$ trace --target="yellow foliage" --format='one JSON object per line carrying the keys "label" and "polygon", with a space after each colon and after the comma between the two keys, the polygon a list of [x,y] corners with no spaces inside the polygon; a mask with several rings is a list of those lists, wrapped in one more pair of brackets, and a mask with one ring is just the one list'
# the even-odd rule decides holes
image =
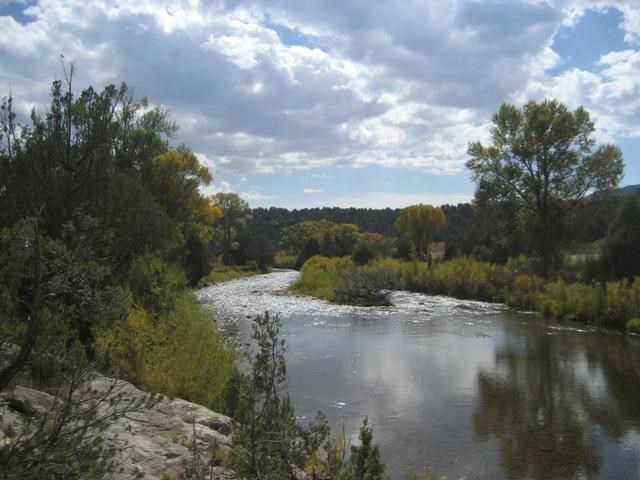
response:
{"label": "yellow foliage", "polygon": [[222,407],[222,392],[235,367],[235,353],[226,343],[225,337],[217,330],[211,317],[203,312],[189,293],[179,298],[173,311],[155,318],[142,308],[132,308],[125,321],[98,335],[96,342],[96,350],[106,357],[109,366],[114,374],[148,390],[186,399],[214,409]]}

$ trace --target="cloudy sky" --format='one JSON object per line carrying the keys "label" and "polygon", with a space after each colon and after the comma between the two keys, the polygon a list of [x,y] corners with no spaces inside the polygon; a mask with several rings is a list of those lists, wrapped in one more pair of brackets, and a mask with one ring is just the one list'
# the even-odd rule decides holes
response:
{"label": "cloudy sky", "polygon": [[321,206],[399,207],[415,203],[455,203],[471,199],[474,187],[463,165],[468,141],[487,139],[490,117],[505,102],[521,104],[530,99],[557,98],[573,108],[583,104],[595,118],[599,142],[615,142],[623,149],[626,165],[624,184],[640,183],[640,2],[636,0],[591,1],[587,0],[402,0],[370,1],[360,0],[182,1],[0,0],[0,96],[11,92],[22,111],[45,106],[51,81],[61,76],[60,55],[76,61],[78,88],[125,82],[139,95],[170,109],[180,129],[176,142],[188,144],[211,170],[215,179],[207,191],[235,191],[255,206],[282,206],[290,208]]}

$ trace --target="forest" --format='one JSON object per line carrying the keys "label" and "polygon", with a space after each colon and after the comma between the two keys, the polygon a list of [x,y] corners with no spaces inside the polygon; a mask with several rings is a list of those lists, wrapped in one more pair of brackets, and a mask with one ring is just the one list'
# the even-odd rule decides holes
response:
{"label": "forest", "polygon": [[[572,112],[558,102],[530,102],[522,110],[506,105],[494,116],[493,146],[470,143],[468,167],[477,185],[474,203],[441,206],[415,205],[400,209],[317,208],[297,210],[252,208],[235,193],[201,194],[213,177],[188,146],[172,144],[178,128],[166,110],[138,97],[124,84],[97,91],[90,87],[75,94],[72,70],[51,86],[51,105],[21,124],[8,96],[1,107],[0,192],[0,391],[22,382],[44,390],[67,389],[66,414],[56,417],[38,417],[0,446],[1,478],[104,478],[116,468],[94,437],[100,432],[94,416],[72,400],[79,379],[89,370],[120,377],[148,391],[183,398],[229,414],[242,426],[228,464],[250,478],[291,478],[291,466],[313,468],[314,478],[363,479],[383,478],[384,467],[365,418],[360,432],[361,444],[339,458],[314,456],[320,447],[336,456],[341,440],[331,440],[321,416],[309,426],[300,425],[286,396],[276,389],[287,377],[277,318],[256,318],[253,337],[257,350],[247,372],[240,355],[192,296],[192,288],[280,267],[300,269],[302,274],[292,290],[337,302],[382,305],[394,289],[505,303],[554,318],[640,332],[640,189],[617,190],[623,167],[619,150],[612,146],[594,148],[592,123],[583,108]],[[550,115],[557,120],[556,138],[540,136]],[[274,435],[291,443],[273,447]],[[81,422],[83,428],[68,429],[70,422]],[[72,473],[55,470],[62,464]]]}

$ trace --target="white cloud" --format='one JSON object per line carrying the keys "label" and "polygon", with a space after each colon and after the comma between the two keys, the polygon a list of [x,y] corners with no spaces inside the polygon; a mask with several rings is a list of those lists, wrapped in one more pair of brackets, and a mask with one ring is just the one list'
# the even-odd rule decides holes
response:
{"label": "white cloud", "polygon": [[265,200],[269,200],[275,198],[274,196],[266,195],[258,192],[250,191],[248,192],[240,192],[239,195],[240,197],[249,202],[254,201]]}
{"label": "white cloud", "polygon": [[323,192],[323,189],[309,188],[304,188],[302,192],[302,193],[307,194],[312,194],[319,193]]}
{"label": "white cloud", "polygon": [[[26,12],[31,21],[23,24],[9,17],[0,17],[0,88],[13,91],[19,111],[46,103],[50,80],[61,75],[59,53],[77,61],[77,87],[93,84],[99,90],[105,83],[127,81],[139,95],[148,95],[152,101],[169,107],[181,128],[177,141],[191,146],[211,172],[230,171],[239,175],[326,167],[380,165],[442,175],[462,172],[469,140],[487,140],[490,116],[503,101],[523,102],[530,98],[556,97],[573,106],[584,104],[596,119],[601,139],[640,136],[640,6],[636,0],[472,1],[468,0],[372,2],[364,10],[360,3],[347,0],[328,8],[320,3],[283,0],[216,2],[181,1],[170,4],[155,1],[87,2],[76,0],[42,0],[31,3]],[[563,61],[552,48],[553,36],[562,25],[575,24],[588,8],[614,6],[622,11],[626,50],[606,54],[592,71],[572,69],[556,75],[549,73]],[[285,28],[302,38],[294,45],[278,32]]]}

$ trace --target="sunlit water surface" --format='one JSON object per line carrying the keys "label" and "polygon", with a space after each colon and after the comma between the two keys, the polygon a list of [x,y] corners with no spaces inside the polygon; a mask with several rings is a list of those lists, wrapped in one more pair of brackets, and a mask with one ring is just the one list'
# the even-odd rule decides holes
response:
{"label": "sunlit water surface", "polygon": [[234,281],[200,290],[197,294],[201,302],[212,308],[224,329],[244,342],[248,339],[252,318],[266,311],[279,315],[283,322],[282,335],[287,344],[288,387],[298,416],[310,419],[318,409],[325,412],[335,433],[345,428],[347,436],[355,436],[364,415],[374,427],[374,439],[380,444],[390,478],[401,479],[406,468],[421,470],[426,465],[451,479],[640,479],[640,338],[547,322],[530,314],[515,312],[501,305],[402,292],[392,294],[393,307],[358,307],[333,305],[320,300],[286,294],[286,288],[296,277],[298,272],[284,271]]}

